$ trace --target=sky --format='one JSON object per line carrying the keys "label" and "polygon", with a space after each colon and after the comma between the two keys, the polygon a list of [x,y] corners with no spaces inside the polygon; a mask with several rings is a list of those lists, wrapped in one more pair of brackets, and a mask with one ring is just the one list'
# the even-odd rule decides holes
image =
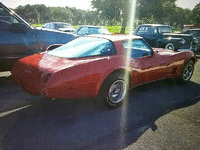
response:
{"label": "sky", "polygon": [[[37,4],[45,4],[45,6],[53,6],[58,7],[56,6],[65,7],[65,6],[72,7],[76,7],[77,9],[90,10],[91,8],[91,0],[0,0],[3,4],[10,8],[15,8],[20,5],[25,6],[23,5],[30,4],[30,5]],[[186,8],[193,9],[197,3],[198,4],[200,1],[200,0],[177,0],[176,2],[177,6],[181,7],[185,9]]]}

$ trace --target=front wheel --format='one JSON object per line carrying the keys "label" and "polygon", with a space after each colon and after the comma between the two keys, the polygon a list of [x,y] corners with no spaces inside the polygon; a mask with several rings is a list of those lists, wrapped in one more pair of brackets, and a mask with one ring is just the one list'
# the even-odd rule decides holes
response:
{"label": "front wheel", "polygon": [[127,96],[129,86],[128,85],[128,79],[121,73],[115,73],[107,78],[104,82],[100,90],[99,95],[99,100],[104,103],[105,106],[109,108],[115,108],[121,106]]}
{"label": "front wheel", "polygon": [[191,60],[189,60],[185,65],[182,70],[181,74],[177,79],[178,83],[187,83],[190,79],[192,76],[194,69],[194,62]]}

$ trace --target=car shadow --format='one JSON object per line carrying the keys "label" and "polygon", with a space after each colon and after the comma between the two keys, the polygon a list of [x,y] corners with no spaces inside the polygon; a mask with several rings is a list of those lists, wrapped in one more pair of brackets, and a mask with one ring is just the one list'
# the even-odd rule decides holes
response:
{"label": "car shadow", "polygon": [[171,79],[159,81],[136,87],[130,91],[128,98],[123,106],[116,109],[111,110],[101,105],[97,105],[96,100],[92,99],[85,99],[67,100],[57,99],[52,101],[46,105],[41,105],[41,103],[34,103],[32,107],[26,109],[7,117],[16,118],[17,113],[17,118],[13,124],[6,133],[2,141],[4,149],[73,149],[81,149],[85,150],[96,149],[123,149],[137,141],[137,140],[144,132],[150,128],[153,132],[157,129],[156,120],[174,110],[190,106],[198,103],[200,99],[193,99],[200,94],[200,85],[190,81],[188,84],[181,85],[177,85],[175,81]]}

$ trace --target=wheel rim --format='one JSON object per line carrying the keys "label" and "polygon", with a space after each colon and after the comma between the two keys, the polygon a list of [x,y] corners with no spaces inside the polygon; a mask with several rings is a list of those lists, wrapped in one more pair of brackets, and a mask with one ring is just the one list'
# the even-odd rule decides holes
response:
{"label": "wheel rim", "polygon": [[183,79],[186,81],[190,79],[192,75],[193,71],[193,66],[194,65],[191,64],[187,65],[183,72]]}
{"label": "wheel rim", "polygon": [[173,44],[170,43],[166,45],[165,49],[174,50],[174,48]]}
{"label": "wheel rim", "polygon": [[110,86],[108,95],[111,102],[114,103],[118,103],[122,101],[126,94],[127,90],[126,83],[122,80],[118,80],[116,81]]}

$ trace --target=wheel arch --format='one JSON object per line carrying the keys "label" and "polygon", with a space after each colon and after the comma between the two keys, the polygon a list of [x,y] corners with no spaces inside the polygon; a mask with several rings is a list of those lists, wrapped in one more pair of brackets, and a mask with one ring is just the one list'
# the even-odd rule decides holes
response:
{"label": "wheel arch", "polygon": [[[102,86],[108,78],[114,74],[120,73],[125,74],[129,75],[128,76],[128,80],[131,81],[131,73],[126,69],[124,68],[119,68],[121,69],[117,69],[112,72],[105,77],[99,86],[97,93],[97,97],[98,96],[102,87]],[[129,85],[130,87],[130,83],[132,82],[129,82]]]}
{"label": "wheel arch", "polygon": [[195,65],[196,61],[194,57],[192,57],[186,61],[185,64],[189,61],[192,60],[194,63]]}

